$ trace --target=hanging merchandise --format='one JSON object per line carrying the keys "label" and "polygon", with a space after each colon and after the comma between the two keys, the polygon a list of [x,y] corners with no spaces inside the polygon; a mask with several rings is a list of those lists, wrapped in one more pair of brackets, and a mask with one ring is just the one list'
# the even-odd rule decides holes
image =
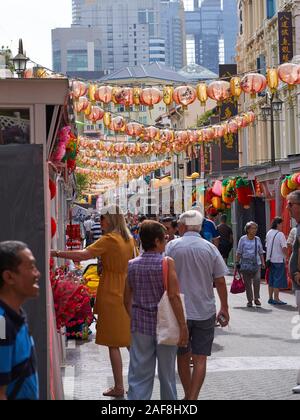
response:
{"label": "hanging merchandise", "polygon": [[238,201],[245,209],[249,209],[252,201],[253,191],[252,189],[251,182],[244,178],[238,178],[236,182],[236,186],[237,196]]}
{"label": "hanging merchandise", "polygon": [[230,179],[225,179],[222,184],[222,199],[225,204],[230,206],[235,200],[236,198],[236,181],[237,180],[233,179],[228,178]]}
{"label": "hanging merchandise", "polygon": [[281,184],[281,194],[283,198],[287,198],[289,194],[296,190],[299,190],[300,188],[300,173],[296,173],[296,174],[288,176],[284,178]]}
{"label": "hanging merchandise", "polygon": [[214,195],[218,197],[222,197],[222,182],[218,180],[217,180],[214,184],[212,191]]}
{"label": "hanging merchandise", "polygon": [[56,183],[50,179],[49,180],[49,185],[51,200],[52,200],[56,197],[57,191]]}

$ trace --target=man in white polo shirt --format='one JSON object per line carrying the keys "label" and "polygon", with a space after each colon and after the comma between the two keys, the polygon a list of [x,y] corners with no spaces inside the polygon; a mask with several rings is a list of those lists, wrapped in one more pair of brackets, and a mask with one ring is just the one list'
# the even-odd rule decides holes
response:
{"label": "man in white polo shirt", "polygon": [[[179,231],[182,238],[174,240],[167,245],[166,254],[175,260],[176,270],[179,280],[181,291],[185,296],[185,300],[190,338],[189,348],[179,349],[178,356],[178,369],[181,381],[184,388],[186,400],[197,400],[206,376],[207,357],[211,356],[212,346],[214,340],[215,322],[217,318],[223,328],[229,324],[228,296],[225,279],[228,270],[220,253],[215,246],[201,237],[200,233],[204,217],[199,211],[192,210],[180,216],[179,225]],[[213,287],[214,281],[221,301],[221,309],[217,317],[216,315],[216,305]],[[191,356],[193,360],[193,371],[191,374],[190,363]]]}

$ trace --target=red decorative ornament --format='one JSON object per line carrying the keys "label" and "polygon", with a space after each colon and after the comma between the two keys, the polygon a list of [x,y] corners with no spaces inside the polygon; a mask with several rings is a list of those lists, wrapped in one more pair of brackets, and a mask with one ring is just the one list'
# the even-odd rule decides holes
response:
{"label": "red decorative ornament", "polygon": [[255,98],[257,93],[259,93],[265,90],[267,86],[267,80],[265,76],[261,74],[257,73],[250,73],[242,78],[241,82],[241,86],[242,90],[246,93],[251,94],[251,96]]}
{"label": "red decorative ornament", "polygon": [[96,90],[94,97],[95,95],[95,100],[103,103],[104,104],[108,104],[113,101],[112,100],[113,92],[113,88],[110,86],[102,86],[97,89]]}
{"label": "red decorative ornament", "polygon": [[230,83],[225,81],[216,81],[211,83],[210,83],[207,89],[207,93],[210,98],[218,102],[221,102],[226,100],[230,98],[231,94],[231,90]]}
{"label": "red decorative ornament", "polygon": [[173,94],[173,98],[176,103],[176,104],[181,105],[186,109],[190,104],[194,103],[197,97],[197,94],[196,89],[190,86],[181,86],[177,88],[176,88]]}
{"label": "red decorative ornament", "polygon": [[129,107],[134,104],[133,89],[131,88],[116,88],[114,91],[114,99],[117,104],[124,105],[125,107]]}
{"label": "red decorative ornament", "polygon": [[56,234],[57,230],[57,226],[56,222],[54,218],[51,218],[51,236],[53,239]]}
{"label": "red decorative ornament", "polygon": [[298,84],[300,84],[300,66],[296,64],[290,63],[287,63],[280,65],[278,69],[278,75],[280,79],[281,80],[291,86]]}
{"label": "red decorative ornament", "polygon": [[50,179],[49,182],[49,186],[51,198],[52,201],[55,197],[57,192],[57,190],[55,182]]}
{"label": "red decorative ornament", "polygon": [[163,97],[162,93],[159,89],[155,88],[146,88],[145,90],[144,88],[141,94],[141,103],[150,107],[151,108],[153,108],[153,106],[161,102]]}
{"label": "red decorative ornament", "polygon": [[75,103],[75,109],[77,113],[83,112],[84,111],[88,109],[90,103],[87,97],[80,97],[78,101],[78,102]]}
{"label": "red decorative ornament", "polygon": [[73,84],[72,91],[73,89],[73,94],[74,98],[78,99],[81,97],[85,96],[88,90],[88,88],[86,84],[82,82],[78,81],[74,81]]}
{"label": "red decorative ornament", "polygon": [[85,117],[90,121],[95,122],[99,121],[103,119],[105,113],[103,109],[98,106],[93,106],[92,105],[90,114]]}
{"label": "red decorative ornament", "polygon": [[120,116],[116,116],[118,117],[113,118],[110,126],[110,129],[117,132],[124,131],[126,127],[126,123],[124,118]]}

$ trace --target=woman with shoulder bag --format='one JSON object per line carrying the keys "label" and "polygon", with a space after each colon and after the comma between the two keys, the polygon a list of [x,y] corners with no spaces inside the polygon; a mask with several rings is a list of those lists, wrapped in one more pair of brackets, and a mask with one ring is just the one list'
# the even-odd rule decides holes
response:
{"label": "woman with shoulder bag", "polygon": [[269,269],[269,295],[270,297],[268,303],[271,305],[285,305],[287,304],[279,299],[279,290],[287,288],[288,284],[287,279],[286,266],[285,261],[288,254],[288,250],[286,237],[282,231],[283,227],[283,219],[277,216],[272,223],[271,230],[267,234],[266,240],[267,254],[267,266]]}
{"label": "woman with shoulder bag", "polygon": [[236,261],[237,267],[240,271],[242,273],[246,289],[247,298],[248,300],[247,307],[253,307],[253,299],[256,306],[261,306],[260,297],[261,268],[265,268],[264,250],[260,238],[256,236],[258,229],[258,225],[254,222],[248,222],[245,228],[246,235],[241,238],[238,245]]}
{"label": "woman with shoulder bag", "polygon": [[179,326],[179,339],[177,344],[182,347],[187,346],[189,337],[187,325],[184,315],[184,311],[180,295],[174,260],[169,257],[166,262],[168,266],[168,279],[164,279],[164,255],[166,244],[166,228],[156,221],[144,221],[140,229],[140,236],[144,253],[139,257],[129,262],[128,275],[126,285],[124,302],[131,319],[132,344],[130,351],[130,364],[128,381],[129,385],[128,400],[151,400],[157,363],[160,388],[161,400],[177,400],[175,367],[177,351],[177,345],[158,345],[157,330],[158,307],[165,292],[164,280],[167,280],[167,292],[171,306]]}

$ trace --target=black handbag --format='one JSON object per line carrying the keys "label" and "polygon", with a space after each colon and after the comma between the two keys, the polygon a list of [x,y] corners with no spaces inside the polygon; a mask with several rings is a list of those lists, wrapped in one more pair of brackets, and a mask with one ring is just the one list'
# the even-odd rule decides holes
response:
{"label": "black handbag", "polygon": [[273,240],[271,250],[270,259],[266,261],[266,268],[269,269],[270,269],[272,264],[271,261],[273,252],[274,244],[276,237],[279,233],[280,232],[277,232],[274,237]]}

